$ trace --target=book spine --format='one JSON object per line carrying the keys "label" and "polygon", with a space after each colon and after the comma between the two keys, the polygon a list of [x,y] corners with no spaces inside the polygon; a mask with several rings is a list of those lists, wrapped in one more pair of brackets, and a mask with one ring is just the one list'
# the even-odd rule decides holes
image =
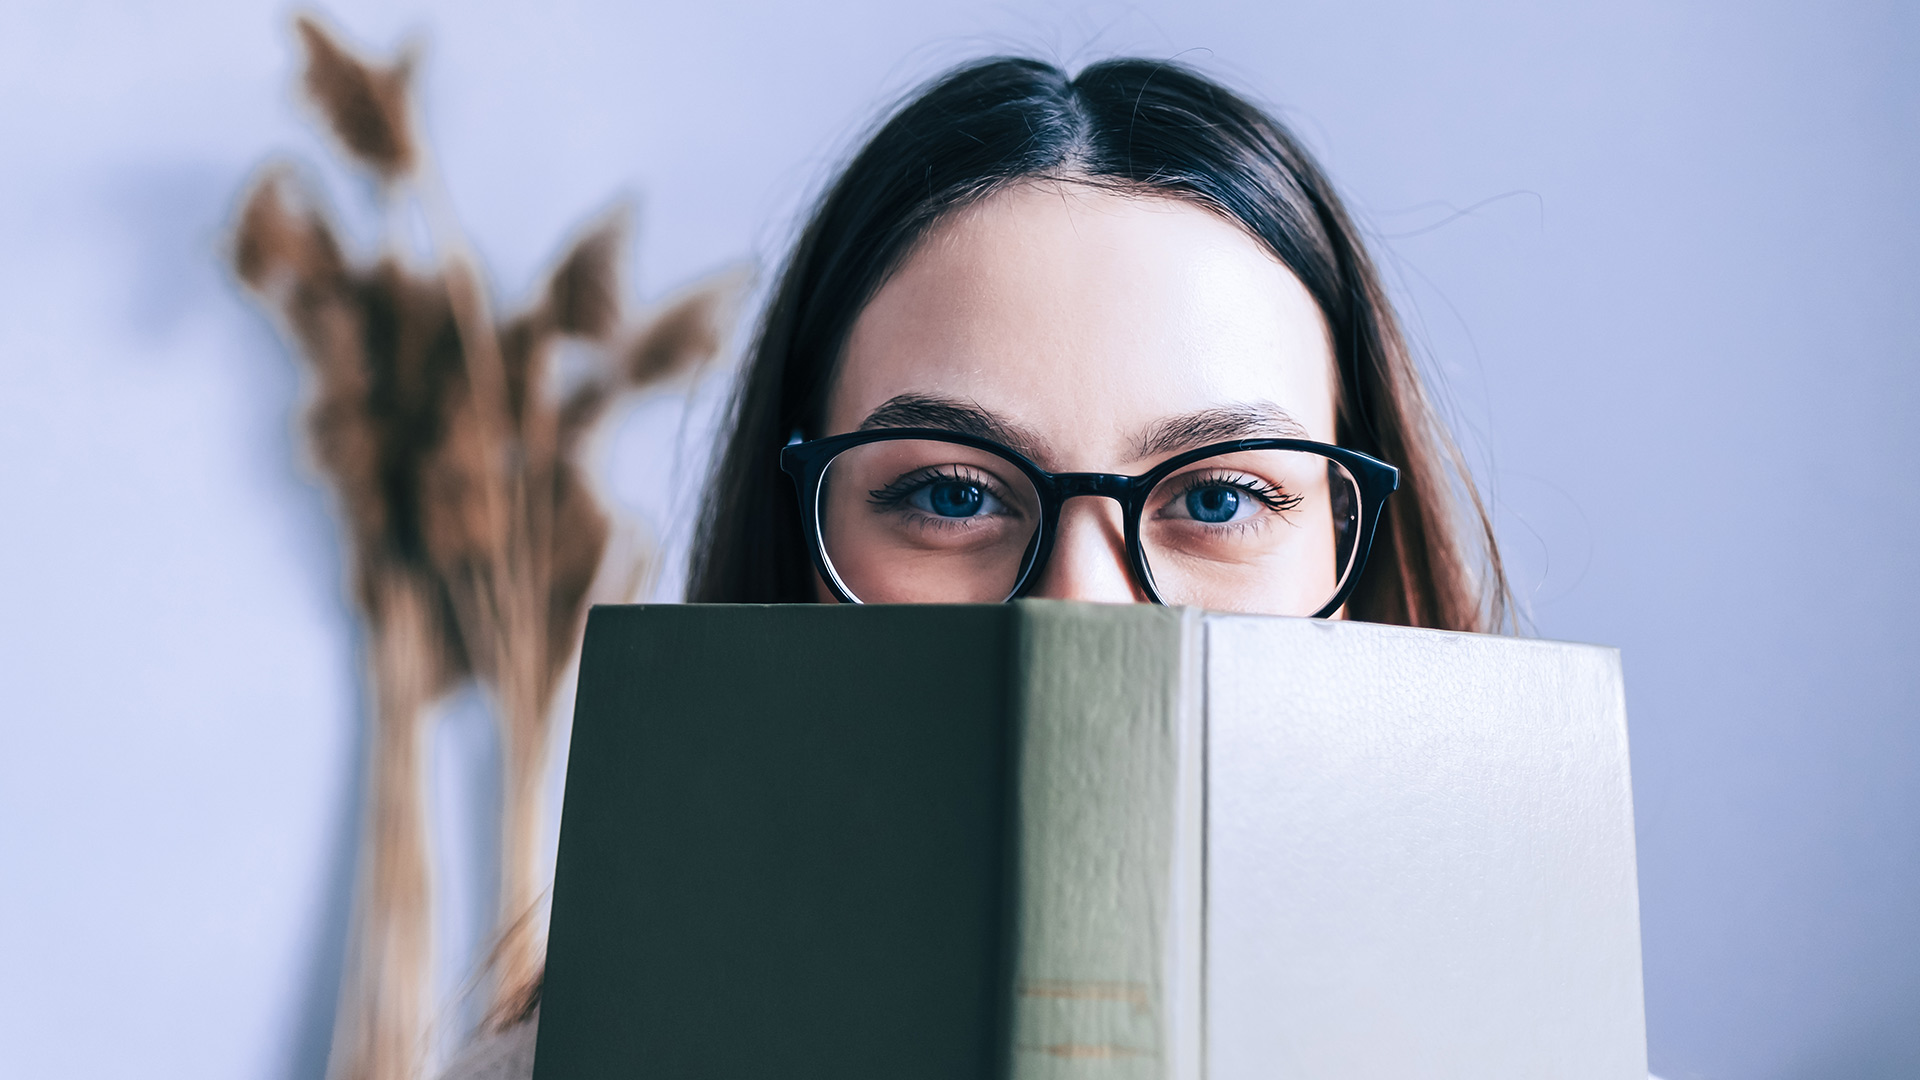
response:
{"label": "book spine", "polygon": [[1197,619],[1185,613],[1156,607],[1066,605],[1024,601],[1015,637],[1014,728],[1017,749],[1013,1004],[1010,1075],[1017,1080],[1063,1080],[1094,1076],[1116,1080],[1200,1080],[1201,906],[1201,751]]}

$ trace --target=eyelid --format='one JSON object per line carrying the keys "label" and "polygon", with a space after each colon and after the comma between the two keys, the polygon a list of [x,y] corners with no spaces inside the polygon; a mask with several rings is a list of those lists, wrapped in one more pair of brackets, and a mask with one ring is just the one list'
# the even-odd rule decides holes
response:
{"label": "eyelid", "polygon": [[953,479],[984,483],[1004,488],[1009,486],[991,470],[968,462],[951,462],[922,466],[902,475],[894,483],[902,482],[912,478],[922,478],[929,481],[941,479]]}
{"label": "eyelid", "polygon": [[869,493],[874,497],[886,496],[890,502],[904,499],[907,494],[928,484],[950,479],[982,484],[995,497],[1009,506],[1015,505],[1014,488],[988,470],[962,461],[941,464],[921,466],[904,473]]}

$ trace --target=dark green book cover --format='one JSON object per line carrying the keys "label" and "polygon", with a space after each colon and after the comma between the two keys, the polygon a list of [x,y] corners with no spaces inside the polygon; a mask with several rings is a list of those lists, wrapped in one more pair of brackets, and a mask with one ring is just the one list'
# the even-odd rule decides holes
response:
{"label": "dark green book cover", "polygon": [[[1034,605],[970,607],[601,607],[592,614],[581,665],[536,1074],[538,1080],[623,1076],[984,1077],[1003,1073],[1014,1036],[1019,865],[1017,723],[1036,684],[1020,676]],[[1181,617],[1164,609],[1039,605],[1054,617],[1086,623],[1068,637],[1125,660],[1125,640],[1147,640],[1119,670],[1100,663],[1058,665],[1053,673],[1095,680],[1080,688],[1092,705],[1159,699],[1158,715],[1169,710]],[[1147,988],[1115,971],[1119,1014],[1132,1017]],[[1044,984],[1037,1004],[1060,1006]]]}

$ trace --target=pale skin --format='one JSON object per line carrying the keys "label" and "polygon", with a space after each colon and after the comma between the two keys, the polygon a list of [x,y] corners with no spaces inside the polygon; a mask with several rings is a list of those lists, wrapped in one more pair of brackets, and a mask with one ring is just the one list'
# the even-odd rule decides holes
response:
{"label": "pale skin", "polygon": [[[1326,324],[1315,302],[1294,274],[1237,223],[1190,202],[1149,194],[1115,192],[1073,182],[1037,181],[1005,189],[939,223],[882,287],[857,318],[829,395],[824,435],[899,425],[900,402],[917,403],[911,427],[949,406],[957,420],[1018,449],[1049,470],[1140,474],[1183,449],[1235,438],[1271,436],[1335,442],[1335,377]],[[1146,600],[1128,571],[1119,505],[1108,498],[1075,498],[1063,510],[1053,552],[1031,596],[1106,602]],[[834,599],[822,582],[820,599]]]}

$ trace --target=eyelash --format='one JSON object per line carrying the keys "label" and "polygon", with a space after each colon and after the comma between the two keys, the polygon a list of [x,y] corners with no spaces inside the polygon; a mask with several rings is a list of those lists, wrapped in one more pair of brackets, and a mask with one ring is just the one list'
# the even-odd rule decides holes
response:
{"label": "eyelash", "polygon": [[[1194,474],[1182,479],[1174,497],[1182,498],[1196,490],[1209,487],[1228,487],[1245,492],[1274,513],[1285,513],[1297,508],[1304,500],[1303,496],[1285,490],[1265,480],[1243,474]],[[1005,501],[998,488],[990,479],[974,470],[963,468],[956,473],[931,466],[902,477],[883,488],[871,490],[868,497],[873,505],[895,509],[928,484],[944,482],[976,483],[989,493]]]}
{"label": "eyelash", "polygon": [[939,467],[927,467],[902,477],[883,488],[869,491],[869,500],[873,505],[889,508],[897,507],[922,488],[932,483],[951,482],[975,484],[1003,502],[1007,501],[996,484],[983,474],[962,467],[959,475],[944,471]]}
{"label": "eyelash", "polygon": [[1195,474],[1184,478],[1174,497],[1182,498],[1196,490],[1211,487],[1227,487],[1246,492],[1273,512],[1283,513],[1297,508],[1305,499],[1302,495],[1289,492],[1262,479],[1241,474],[1216,474]]}

